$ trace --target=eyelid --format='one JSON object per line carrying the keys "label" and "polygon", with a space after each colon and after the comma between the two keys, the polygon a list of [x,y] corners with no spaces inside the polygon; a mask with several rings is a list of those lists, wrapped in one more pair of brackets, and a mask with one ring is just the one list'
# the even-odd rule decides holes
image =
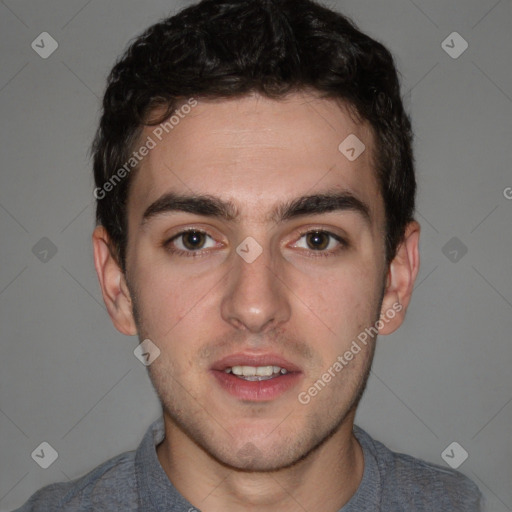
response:
{"label": "eyelid", "polygon": [[190,232],[199,233],[205,235],[214,241],[219,244],[214,236],[207,231],[206,229],[194,227],[189,227],[181,229],[170,237],[165,238],[161,245],[172,254],[188,257],[200,257],[208,254],[214,247],[201,248],[196,250],[191,250],[181,249],[174,246],[174,241]]}
{"label": "eyelid", "polygon": [[336,248],[328,250],[319,250],[300,248],[302,251],[312,257],[332,256],[349,247],[349,243],[345,236],[335,233],[324,227],[310,227],[301,230],[294,237],[295,242],[291,247],[295,247],[299,240],[303,238],[306,235],[313,233],[320,233],[328,236],[335,240],[338,244]]}
{"label": "eyelid", "polygon": [[213,230],[209,227],[203,227],[187,226],[183,227],[181,226],[173,229],[173,235],[165,235],[164,238],[163,244],[169,243],[177,238],[190,232],[195,232],[206,235],[215,240],[219,237],[215,234],[213,234],[218,232]]}
{"label": "eyelid", "polygon": [[[308,253],[309,256],[314,257],[329,256],[334,255],[343,250],[348,248],[349,244],[345,236],[335,233],[324,227],[308,227],[300,230],[294,236],[295,244],[306,235],[313,233],[320,233],[328,236],[335,240],[339,244],[336,248],[328,250],[319,250],[300,248],[301,252]],[[194,251],[181,249],[175,247],[169,248],[175,240],[185,235],[190,232],[196,232],[205,235],[213,240],[218,244],[225,245],[223,242],[218,242],[215,237],[204,228],[192,227],[186,227],[171,236],[163,241],[162,246],[174,254],[194,257],[198,257],[206,255],[211,252],[214,247],[201,248]]]}
{"label": "eyelid", "polygon": [[211,237],[211,236],[206,230],[199,228],[195,228],[192,227],[188,228],[183,228],[179,231],[174,234],[169,238],[168,237],[168,241],[171,241],[181,236],[190,232],[195,232],[203,234],[205,234]]}

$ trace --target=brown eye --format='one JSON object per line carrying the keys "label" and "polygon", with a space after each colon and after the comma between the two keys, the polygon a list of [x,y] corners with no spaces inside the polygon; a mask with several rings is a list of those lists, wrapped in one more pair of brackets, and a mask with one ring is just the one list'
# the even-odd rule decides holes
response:
{"label": "brown eye", "polygon": [[330,235],[325,232],[316,231],[312,232],[306,234],[306,242],[309,248],[313,250],[323,250],[327,248],[329,244],[330,240]]}
{"label": "brown eye", "polygon": [[164,242],[163,244],[166,249],[173,254],[184,256],[197,256],[202,255],[203,250],[211,249],[216,247],[215,240],[205,232],[199,230],[191,229],[179,233],[169,240]]}
{"label": "brown eye", "polygon": [[297,242],[292,247],[299,248],[309,252],[309,255],[313,256],[333,256],[339,253],[348,247],[349,244],[342,238],[338,235],[326,230],[318,229],[315,229],[303,232]]}
{"label": "brown eye", "polygon": [[202,232],[196,231],[190,231],[181,235],[183,245],[186,249],[191,250],[195,250],[200,249],[204,246],[206,239],[206,234]]}

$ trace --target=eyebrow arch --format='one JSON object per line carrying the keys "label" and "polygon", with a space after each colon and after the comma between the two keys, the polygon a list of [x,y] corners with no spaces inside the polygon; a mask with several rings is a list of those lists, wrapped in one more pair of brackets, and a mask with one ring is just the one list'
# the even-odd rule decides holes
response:
{"label": "eyebrow arch", "polygon": [[367,224],[371,224],[370,208],[367,204],[348,191],[339,192],[334,191],[332,192],[319,193],[300,197],[289,202],[278,206],[271,214],[270,218],[276,222],[280,222],[307,215],[317,215],[330,212],[339,211],[352,211],[358,213]]}
{"label": "eyebrow arch", "polygon": [[[282,204],[277,205],[268,216],[268,220],[278,223],[307,215],[316,215],[336,211],[352,211],[360,214],[367,224],[371,223],[370,209],[368,205],[349,192],[328,192],[303,196]],[[183,195],[172,192],[163,195],[149,206],[143,213],[142,224],[157,216],[173,212],[185,212],[203,216],[218,218],[228,221],[236,221],[240,216],[240,212],[234,203],[209,195]]]}
{"label": "eyebrow arch", "polygon": [[205,195],[183,195],[171,192],[163,195],[149,206],[144,212],[142,220],[142,224],[159,215],[172,212],[185,212],[205,216],[220,218],[228,221],[232,221],[239,217],[239,212],[235,205],[229,201],[225,201],[213,196]]}

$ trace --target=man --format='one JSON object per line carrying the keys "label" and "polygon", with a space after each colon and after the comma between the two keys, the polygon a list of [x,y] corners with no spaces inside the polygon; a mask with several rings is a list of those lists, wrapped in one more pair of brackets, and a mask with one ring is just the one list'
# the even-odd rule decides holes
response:
{"label": "man", "polygon": [[141,339],[140,351],[162,404],[164,418],[152,424],[137,451],[119,455],[78,480],[42,488],[19,510],[263,511],[480,511],[480,494],[475,485],[460,473],[390,451],[354,425],[355,412],[369,376],[377,335],[393,333],[403,322],[419,267],[419,226],[413,218],[415,190],[410,123],[401,103],[397,76],[391,54],[380,44],[358,31],[346,18],[307,0],[206,0],[150,28],[132,44],[110,74],[100,126],[93,146],[98,225],[93,234],[95,263],[106,307],[118,331]]}

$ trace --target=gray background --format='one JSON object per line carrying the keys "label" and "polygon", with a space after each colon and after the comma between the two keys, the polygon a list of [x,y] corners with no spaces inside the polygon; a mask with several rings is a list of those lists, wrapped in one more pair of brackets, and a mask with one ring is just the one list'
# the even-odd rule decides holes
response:
{"label": "gray background", "polygon": [[[93,226],[93,184],[87,151],[94,132],[107,73],[127,42],[150,24],[186,4],[168,1],[7,0],[0,2],[0,55],[1,155],[0,230],[1,235],[0,298],[1,371],[0,376],[0,511],[11,510],[43,485],[80,476],[113,455],[136,447],[149,423],[159,415],[159,405],[142,364],[132,354],[138,341],[121,336],[112,326],[104,308],[93,267],[90,237]],[[394,54],[403,77],[405,102],[414,119],[419,187],[418,218],[422,225],[422,265],[406,324],[394,335],[380,338],[373,373],[358,414],[358,423],[393,449],[445,465],[440,453],[454,440],[462,445],[470,456],[458,469],[479,483],[492,512],[512,510],[512,350],[509,338],[512,326],[512,215],[510,153],[512,139],[511,0],[407,0],[373,1],[355,0],[329,3],[355,19],[362,29],[386,44]],[[58,450],[59,458],[47,469],[40,468],[29,455],[44,440]],[[42,31],[48,31],[60,46],[48,59],[42,59],[30,46]],[[449,56],[440,44],[454,31],[458,31],[470,46],[457,60]],[[53,257],[47,241],[39,242],[45,236],[58,249]]]}

